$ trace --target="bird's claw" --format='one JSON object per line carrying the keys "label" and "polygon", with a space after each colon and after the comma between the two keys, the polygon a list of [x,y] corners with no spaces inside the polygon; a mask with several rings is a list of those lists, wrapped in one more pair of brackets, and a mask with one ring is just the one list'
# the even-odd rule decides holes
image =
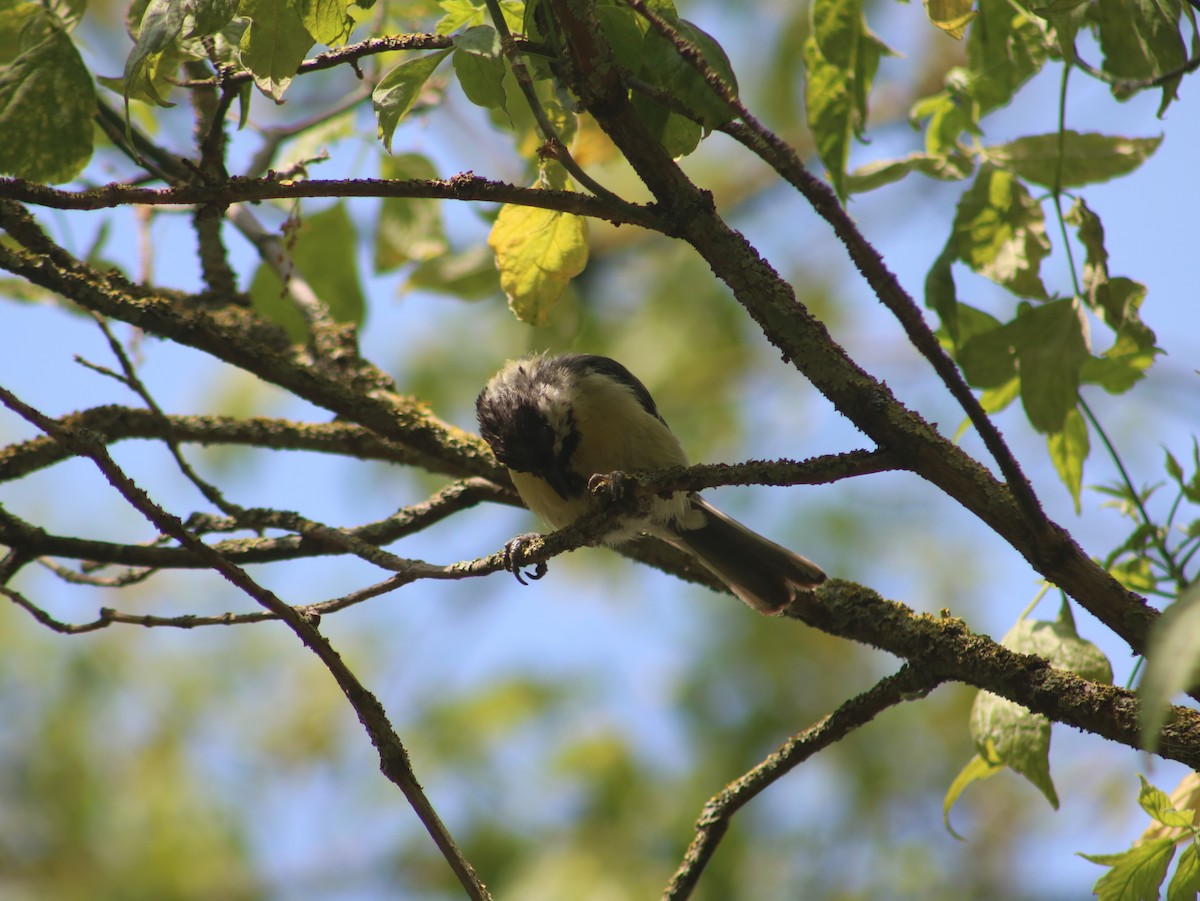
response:
{"label": "bird's claw", "polygon": [[523,573],[516,559],[528,544],[542,540],[542,536],[536,533],[529,533],[512,538],[504,547],[502,558],[502,565],[505,570],[512,573],[521,585],[527,585],[526,578],[535,581],[546,575],[548,568],[546,561],[536,562],[532,571],[527,571]]}
{"label": "bird's claw", "polygon": [[589,493],[610,503],[621,504],[627,504],[635,497],[636,481],[620,470],[607,473],[598,473],[591,476],[587,486]]}

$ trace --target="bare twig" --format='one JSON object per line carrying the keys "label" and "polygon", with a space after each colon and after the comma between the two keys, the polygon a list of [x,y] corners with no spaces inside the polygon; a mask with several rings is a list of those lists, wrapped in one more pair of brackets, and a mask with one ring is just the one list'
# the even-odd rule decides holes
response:
{"label": "bare twig", "polygon": [[302,642],[314,652],[334,677],[358,715],[380,756],[382,772],[403,792],[470,898],[485,899],[491,898],[474,870],[459,849],[417,781],[404,746],[392,727],[381,704],[360,682],[312,621],[253,580],[244,570],[233,564],[186,529],[181,520],[161,508],[115,464],[102,443],[91,439],[87,434],[65,429],[53,420],[27,405],[6,389],[0,387],[0,402],[68,447],[73,453],[90,459],[125,500],[165,534],[169,535],[202,558],[210,567],[287,624]]}
{"label": "bare twig", "polygon": [[867,691],[853,698],[812,726],[792,736],[764,761],[730,784],[707,802],[695,825],[696,835],[663,893],[663,901],[681,901],[690,897],[735,814],[748,802],[797,766],[873,719],[884,710],[932,691],[942,680],[906,663],[897,673],[883,679]]}

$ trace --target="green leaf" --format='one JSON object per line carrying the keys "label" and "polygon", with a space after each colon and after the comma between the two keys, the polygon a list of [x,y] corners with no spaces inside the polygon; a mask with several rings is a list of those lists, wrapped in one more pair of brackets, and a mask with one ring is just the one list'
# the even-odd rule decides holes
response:
{"label": "green leaf", "polygon": [[1037,306],[1023,305],[1016,319],[1009,327],[1020,371],[1022,402],[1030,422],[1039,432],[1050,434],[1062,431],[1068,412],[1076,407],[1082,367],[1089,357],[1084,321],[1081,308],[1072,300],[1061,300]]}
{"label": "green leaf", "polygon": [[980,757],[992,767],[1004,766],[1023,776],[1040,791],[1055,810],[1059,808],[1059,800],[1050,775],[1049,756],[1051,725],[1046,717],[1032,712],[1020,705],[987,691],[980,691],[973,704],[970,720],[970,732]]}
{"label": "green leaf", "polygon": [[[1180,28],[1181,5],[1176,0],[1100,0],[1096,5],[1095,21],[1103,57],[1102,70],[1118,79],[1137,81],[1147,81],[1179,69],[1187,60],[1187,52]],[[1163,84],[1163,96],[1158,113],[1160,118],[1174,97],[1181,77],[1177,75]],[[1132,93],[1121,84],[1113,84],[1113,95],[1122,101]]]}
{"label": "green leaf", "polygon": [[1118,854],[1098,855],[1079,855],[1094,863],[1109,866],[1110,870],[1094,884],[1093,893],[1102,901],[1158,901],[1160,887],[1174,853],[1175,845],[1173,839],[1165,838],[1147,841]]}
{"label": "green leaf", "polygon": [[993,414],[1007,408],[1014,401],[1020,396],[1020,379],[1015,377],[1009,382],[995,388],[984,390],[980,396],[980,402],[986,413]]}
{"label": "green leaf", "polygon": [[961,39],[966,30],[967,26],[975,16],[973,9],[974,4],[973,0],[925,0],[926,13],[930,21],[937,27],[950,36],[956,39]]}
{"label": "green leaf", "polygon": [[959,304],[961,343],[956,354],[956,359],[970,385],[979,388],[996,388],[1007,383],[1017,375],[1016,355],[1009,329],[990,315],[963,304]]}
{"label": "green leaf", "polygon": [[1005,768],[1001,765],[992,765],[980,755],[976,755],[957,775],[948,789],[943,800],[943,819],[946,830],[955,838],[960,841],[967,840],[952,827],[949,817],[950,811],[965,789],[975,782],[986,780]]}
{"label": "green leaf", "polygon": [[[1052,806],[1057,809],[1058,801],[1049,770],[1050,723],[1047,718],[989,692],[981,691],[977,696],[971,712],[970,731],[978,752],[989,764],[1006,766],[1023,775],[1042,792]],[[1056,622],[1020,620],[1003,638],[1001,644],[1019,653],[1032,654],[1048,659],[1053,667],[1070,671],[1092,681],[1111,682],[1111,667],[1107,659],[1095,645],[1080,638],[1076,631],[1066,605]]]}
{"label": "green leaf", "polygon": [[502,207],[489,236],[488,245],[495,255],[501,286],[508,298],[510,307],[519,320],[535,325],[544,325],[570,279],[582,271],[587,263],[586,219],[570,213],[507,204]]}
{"label": "green leaf", "polygon": [[1089,305],[1095,309],[1097,305],[1096,294],[1108,281],[1108,260],[1103,225],[1098,215],[1094,213],[1080,196],[1076,200],[1064,218],[1067,223],[1076,226],[1078,239],[1083,246],[1086,254],[1083,270],[1083,281]]}
{"label": "green leaf", "polygon": [[346,43],[356,24],[355,19],[348,14],[351,0],[302,0],[302,21],[307,32],[318,42],[330,47],[336,47]]}
{"label": "green leaf", "polygon": [[645,31],[642,18],[630,7],[622,3],[598,3],[595,9],[596,16],[606,37],[611,45],[616,63],[622,68],[630,72],[637,72],[641,66]]}
{"label": "green leaf", "polygon": [[1167,897],[1166,901],[1194,901],[1200,892],[1200,851],[1197,847],[1196,841],[1192,839],[1183,850],[1179,857],[1174,874],[1168,886]]}
{"label": "green leaf", "polygon": [[11,65],[0,67],[0,135],[8,136],[0,140],[0,172],[20,178],[43,183],[60,183],[72,180],[85,168],[93,152],[93,119],[96,103],[93,83],[87,68],[66,31],[53,26],[42,40],[20,53]]}
{"label": "green leaf", "polygon": [[[434,27],[437,34],[451,34],[467,27],[490,24],[490,17],[485,3],[472,0],[438,0],[438,6],[446,12]],[[501,0],[500,6],[503,17],[511,30],[517,32],[525,31],[523,23],[525,4],[522,0]]]}
{"label": "green leaf", "polygon": [[[302,220],[291,247],[291,259],[298,273],[309,285],[336,321],[358,325],[362,323],[365,313],[365,302],[358,276],[356,231],[343,202],[339,202]],[[267,267],[260,267],[250,290],[254,308],[285,328],[294,341],[304,341],[308,335],[303,318],[284,294],[282,285],[277,275]]]}
{"label": "green leaf", "polygon": [[[376,273],[391,271],[411,261],[422,261],[442,256],[448,252],[449,246],[443,231],[439,202],[429,198],[411,198],[385,197],[380,206],[378,221],[375,231],[374,266]],[[398,154],[384,159],[381,168],[381,177],[392,180],[432,180],[438,177],[434,167],[427,157],[419,154]]]}
{"label": "green leaf", "polygon": [[846,185],[848,194],[863,193],[897,182],[913,171],[940,180],[962,180],[972,172],[973,164],[970,157],[957,153],[913,153],[901,159],[878,161],[864,165],[847,174]]}
{"label": "green leaf", "polygon": [[390,152],[392,136],[400,120],[411,110],[428,80],[442,60],[452,52],[449,48],[407,60],[396,65],[383,77],[372,93],[372,99],[378,122],[378,131],[386,149]]}
{"label": "green leaf", "polygon": [[241,40],[241,61],[253,75],[256,86],[266,95],[278,101],[291,82],[315,41],[306,28],[298,0],[241,0],[239,15],[251,21]]}
{"label": "green leaf", "polygon": [[953,237],[945,246],[927,273],[924,286],[926,306],[936,311],[953,346],[957,346],[961,340],[959,332],[958,319],[959,306],[953,274],[952,265],[957,258],[957,250]]}
{"label": "green leaf", "polygon": [[[182,61],[195,58],[194,48],[185,46],[187,40],[216,34],[230,24],[238,10],[238,0],[149,0],[135,23],[136,43],[126,62],[120,89],[127,104],[131,98],[166,107],[173,106],[161,96],[172,87],[171,81]],[[134,3],[131,13],[140,8]]]}
{"label": "green leaf", "polygon": [[1153,819],[1164,826],[1171,828],[1187,828],[1193,825],[1195,811],[1180,811],[1176,809],[1169,796],[1164,792],[1147,782],[1144,776],[1139,775],[1140,785],[1138,800],[1139,806]]}
{"label": "green leaf", "polygon": [[[653,28],[645,33],[641,43],[640,64],[637,69],[640,78],[652,85],[665,91],[690,114],[691,118],[671,112],[652,99],[639,95],[634,97],[634,108],[652,134],[661,141],[673,158],[683,156],[695,149],[704,131],[716,128],[733,118],[732,110],[703,77],[680,53],[674,44]],[[700,51],[707,65],[719,75],[724,83],[737,95],[737,81],[726,54],[717,42],[705,32],[683,19],[677,19],[673,24],[677,32]]]}
{"label": "green leaf", "polygon": [[1157,748],[1161,730],[1166,721],[1172,699],[1200,681],[1200,582],[1193,582],[1162,614],[1151,626],[1146,649],[1146,667],[1137,691],[1142,701],[1141,722],[1143,747],[1152,752]]}
{"label": "green leaf", "polygon": [[485,245],[475,245],[462,252],[436,256],[422,262],[411,272],[405,285],[405,289],[418,289],[452,296],[462,300],[480,300],[494,297],[500,289],[494,254]]}
{"label": "green leaf", "polygon": [[1084,462],[1089,454],[1090,447],[1086,423],[1077,409],[1072,408],[1067,412],[1061,432],[1047,434],[1048,451],[1059,478],[1071,493],[1077,515],[1081,513],[1081,493]]}
{"label": "green leaf", "polygon": [[457,76],[465,94],[472,103],[485,108],[505,110],[507,105],[504,83],[506,68],[498,32],[489,26],[475,26],[453,38],[456,49],[452,61]]}
{"label": "green leaf", "polygon": [[[977,133],[978,129],[973,114],[974,103],[956,87],[917,101],[910,111],[910,119],[915,127],[921,120],[928,119],[925,131],[925,153],[935,156],[965,156],[959,148],[958,139],[965,132]],[[955,72],[963,72],[959,69],[947,74],[948,81]]]}
{"label": "green leaf", "polygon": [[978,15],[971,24],[967,43],[968,63],[967,90],[976,103],[975,122],[987,112],[1007,104],[1020,86],[1040,70],[1046,59],[1045,43],[1039,23],[1005,3],[985,3],[979,3]]}
{"label": "green leaf", "polygon": [[995,165],[1013,172],[1021,179],[1051,188],[1063,189],[1104,182],[1133,171],[1152,155],[1161,143],[1162,138],[1131,138],[1090,133],[1082,134],[1068,129],[1060,135],[1056,133],[1024,137],[1006,144],[987,147],[984,154]]}
{"label": "green leaf", "polygon": [[1046,299],[1047,293],[1039,274],[1041,260],[1049,254],[1050,245],[1045,233],[1044,217],[1040,205],[1011,174],[990,166],[983,166],[973,184],[959,201],[953,230],[957,255],[975,271],[1021,296]]}
{"label": "green leaf", "polygon": [[881,56],[893,52],[868,30],[863,16],[861,0],[814,0],[811,6],[811,31],[804,45],[806,69],[805,98],[807,118],[819,155],[840,198],[844,200],[847,194],[845,169],[852,135],[861,134],[867,115],[867,97]]}

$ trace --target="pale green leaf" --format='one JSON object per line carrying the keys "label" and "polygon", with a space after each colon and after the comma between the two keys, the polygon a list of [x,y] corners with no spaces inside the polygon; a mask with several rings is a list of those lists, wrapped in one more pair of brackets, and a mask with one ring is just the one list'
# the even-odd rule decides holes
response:
{"label": "pale green leaf", "polygon": [[1168,885],[1166,901],[1194,901],[1200,893],[1200,855],[1194,838],[1183,850],[1179,857],[1175,871]]}
{"label": "pale green leaf", "polygon": [[8,137],[0,139],[0,173],[43,183],[63,183],[75,178],[90,160],[93,150],[93,119],[96,101],[91,76],[67,32],[60,28],[52,28],[39,42],[20,53],[11,65],[0,68],[0,134]]}
{"label": "pale green leaf", "polygon": [[1018,704],[987,691],[979,691],[973,704],[969,723],[971,735],[980,756],[991,766],[1005,766],[1023,776],[1041,792],[1054,809],[1058,808],[1059,800],[1050,775],[1049,754],[1051,735],[1050,721],[1044,715],[1036,714]]}
{"label": "pale green leaf", "polygon": [[1023,180],[1048,187],[1063,189],[1104,182],[1128,173],[1140,166],[1158,147],[1163,138],[1132,138],[1066,130],[1062,132],[1023,137],[1009,143],[987,147],[984,153],[991,162],[1014,173]]}
{"label": "pale green leaf", "polygon": [[1090,450],[1087,426],[1082,416],[1076,408],[1067,411],[1062,430],[1047,435],[1047,441],[1049,454],[1059,478],[1071,493],[1077,515],[1081,512],[1081,494],[1084,463]]}
{"label": "pale green leaf", "polygon": [[[440,201],[429,198],[411,198],[385,197],[380,204],[378,223],[375,232],[374,265],[376,273],[390,271],[412,261],[424,261],[447,254],[449,247],[442,225]],[[436,170],[427,157],[419,154],[398,154],[384,158],[381,169],[381,177],[392,180],[432,180],[438,177]]]}
{"label": "pale green leaf", "polygon": [[253,74],[256,86],[265,94],[275,100],[280,100],[315,41],[305,27],[298,0],[242,0],[238,13],[251,22],[241,38],[241,61]]}
{"label": "pale green leaf", "polygon": [[1142,741],[1145,748],[1152,751],[1157,748],[1162,727],[1166,722],[1170,704],[1173,698],[1200,682],[1200,582],[1193,582],[1162,614],[1152,625],[1147,641],[1145,669],[1137,691],[1142,701],[1141,717]]}
{"label": "pale green leaf", "polygon": [[1011,174],[985,165],[959,202],[954,223],[954,237],[958,257],[981,275],[1024,297],[1045,298],[1047,293],[1040,276],[1040,262],[1049,254],[1050,245],[1045,233],[1045,223],[1041,206]]}
{"label": "pale green leaf", "polygon": [[330,47],[336,47],[345,43],[356,25],[355,21],[348,11],[352,0],[302,0],[302,21],[307,32],[318,42]]}
{"label": "pale green leaf", "polygon": [[930,21],[937,27],[950,36],[956,39],[961,39],[968,25],[975,15],[973,10],[974,4],[973,0],[925,0],[926,13]]}
{"label": "pale green leaf", "polygon": [[1138,800],[1139,806],[1153,819],[1164,826],[1171,828],[1186,828],[1192,826],[1195,815],[1195,811],[1181,811],[1176,809],[1169,796],[1164,792],[1147,782],[1144,776],[1139,775],[1140,785]]}
{"label": "pale green leaf", "polygon": [[955,838],[960,841],[966,841],[952,826],[949,817],[951,809],[966,788],[975,782],[987,779],[1004,769],[1002,765],[991,764],[980,755],[976,755],[958,774],[949,787],[943,800],[943,819],[946,830]]}
{"label": "pale green leaf", "polygon": [[534,325],[544,324],[569,281],[583,270],[587,261],[586,220],[574,214],[508,204],[502,207],[489,236],[488,245],[494,253],[502,287],[517,318]]}
{"label": "pale green leaf", "polygon": [[1103,855],[1080,855],[1088,860],[1111,868],[1093,885],[1093,893],[1102,901],[1158,901],[1160,887],[1174,853],[1174,840],[1167,838],[1148,841],[1137,845],[1122,853]]}
{"label": "pale green leaf", "polygon": [[396,65],[383,77],[372,93],[372,100],[377,117],[379,134],[386,148],[390,153],[392,136],[399,122],[412,109],[428,80],[442,60],[452,52],[449,48],[407,60]]}

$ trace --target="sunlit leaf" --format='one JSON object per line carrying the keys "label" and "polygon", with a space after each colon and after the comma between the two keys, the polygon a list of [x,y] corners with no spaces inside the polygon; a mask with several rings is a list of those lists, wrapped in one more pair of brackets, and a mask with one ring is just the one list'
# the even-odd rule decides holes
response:
{"label": "sunlit leaf", "polygon": [[[1180,69],[1187,60],[1187,53],[1180,27],[1181,8],[1178,2],[1159,2],[1155,0],[1098,0],[1096,7],[1096,27],[1103,56],[1102,68],[1108,74],[1122,80],[1147,81]],[[1174,98],[1181,75],[1166,80],[1162,86],[1163,95],[1159,110],[1160,117]],[[1117,99],[1125,99],[1131,94],[1118,82],[1112,88]]]}
{"label": "sunlit leaf", "polygon": [[1179,857],[1175,871],[1168,885],[1166,901],[1194,901],[1200,892],[1200,852],[1194,839],[1186,845]]}
{"label": "sunlit leaf", "polygon": [[453,38],[456,51],[452,60],[456,75],[465,94],[472,103],[485,108],[505,110],[507,103],[504,82],[506,68],[501,49],[499,34],[489,26],[475,26]]}
{"label": "sunlit leaf", "polygon": [[1044,216],[1040,205],[1011,174],[985,165],[961,199],[956,213],[954,232],[958,257],[980,274],[1022,296],[1045,299],[1047,293],[1040,276],[1040,262],[1049,254],[1050,246],[1045,234]]}
{"label": "sunlit leaf", "polygon": [[1040,70],[1046,59],[1045,41],[1039,24],[1029,16],[1020,13],[1007,3],[978,3],[978,15],[970,24],[967,45],[968,61],[967,90],[978,106],[977,116],[1007,104],[1012,98],[1017,89]]}
{"label": "sunlit leaf", "polygon": [[570,279],[582,272],[587,262],[586,220],[574,214],[509,204],[502,207],[489,236],[488,245],[495,255],[501,286],[508,298],[510,307],[518,319],[536,325],[545,323]]}
{"label": "sunlit leaf", "polygon": [[930,21],[937,27],[950,36],[956,39],[961,39],[968,25],[975,15],[973,10],[974,4],[973,0],[925,0],[926,13]]}
{"label": "sunlit leaf", "polygon": [[861,132],[867,117],[867,97],[880,57],[893,52],[867,29],[863,16],[861,0],[815,0],[811,6],[811,32],[804,45],[806,69],[805,100],[808,123],[820,157],[839,196],[844,199],[847,193],[845,171],[851,137]]}
{"label": "sunlit leaf", "polygon": [[1093,893],[1102,901],[1158,901],[1160,888],[1175,850],[1173,839],[1159,839],[1134,846],[1123,853],[1103,855],[1079,855],[1092,862],[1110,867],[1109,871],[1093,885]]}
{"label": "sunlit leaf", "polygon": [[351,4],[350,0],[302,0],[302,20],[306,30],[316,41],[330,47],[336,47],[345,43],[355,26],[355,19],[347,13]]}
{"label": "sunlit leaf", "polygon": [[1177,810],[1169,796],[1164,792],[1147,782],[1144,776],[1139,775],[1140,784],[1138,803],[1147,814],[1153,819],[1164,826],[1176,828],[1190,827],[1193,823],[1195,812]]}
{"label": "sunlit leaf", "polygon": [[399,122],[412,109],[428,80],[442,60],[452,52],[449,48],[407,60],[396,65],[382,78],[371,94],[378,121],[378,131],[386,149],[390,152],[392,136]]}
{"label": "sunlit leaf", "polygon": [[952,836],[960,841],[967,840],[953,828],[950,822],[949,815],[953,806],[964,791],[973,783],[987,779],[1005,769],[1003,765],[989,763],[983,756],[976,755],[959,773],[952,782],[943,799],[943,819],[945,828]]}

